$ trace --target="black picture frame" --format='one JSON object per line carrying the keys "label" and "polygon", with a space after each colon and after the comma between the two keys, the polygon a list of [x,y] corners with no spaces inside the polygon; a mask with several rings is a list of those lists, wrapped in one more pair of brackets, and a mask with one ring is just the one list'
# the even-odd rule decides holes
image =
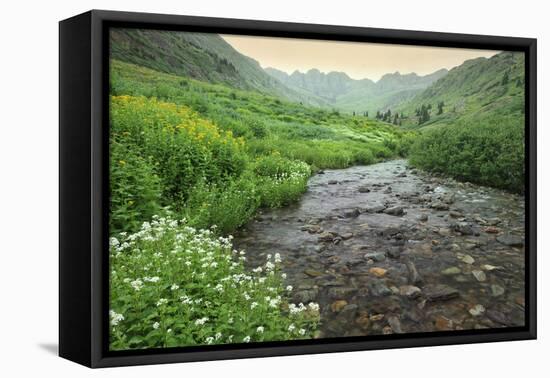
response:
{"label": "black picture frame", "polygon": [[[536,39],[321,25],[122,12],[94,10],[62,21],[59,25],[59,216],[59,356],[90,367],[102,367],[273,356],[472,343],[536,339],[536,78],[537,64]],[[108,239],[108,108],[108,31],[110,26],[139,27],[159,29],[332,40],[516,51],[525,52],[525,90],[526,202],[526,283],[526,323],[524,327],[500,329],[457,331],[281,342],[108,352]]]}

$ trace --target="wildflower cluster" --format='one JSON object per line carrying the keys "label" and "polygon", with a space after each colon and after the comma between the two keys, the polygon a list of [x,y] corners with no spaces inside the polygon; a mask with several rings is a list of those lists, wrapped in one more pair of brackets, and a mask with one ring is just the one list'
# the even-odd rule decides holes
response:
{"label": "wildflower cluster", "polygon": [[185,221],[179,221],[166,217],[154,217],[152,221],[143,223],[140,230],[132,234],[123,233],[110,239],[111,297],[110,323],[111,327],[111,349],[115,350],[210,344],[252,342],[309,338],[313,337],[319,320],[319,306],[314,303],[297,305],[288,303],[289,288],[283,284],[284,276],[280,271],[281,258],[279,254],[268,255],[265,263],[251,271],[245,270],[246,252],[233,249],[231,236],[219,237],[211,230],[205,229],[199,230],[189,226]]}

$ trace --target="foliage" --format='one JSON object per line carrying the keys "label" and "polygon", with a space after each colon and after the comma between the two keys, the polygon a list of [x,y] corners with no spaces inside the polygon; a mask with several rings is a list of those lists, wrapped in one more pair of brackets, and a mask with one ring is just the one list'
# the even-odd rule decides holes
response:
{"label": "foliage", "polygon": [[412,146],[410,154],[410,161],[412,165],[438,173],[449,175],[457,179],[505,189],[517,192],[523,192],[525,171],[524,162],[524,131],[523,124],[519,124],[514,117],[501,117],[483,121],[467,123],[463,122],[451,127],[443,127],[434,128],[424,131]]}
{"label": "foliage", "polygon": [[141,223],[143,219],[149,219],[160,211],[161,190],[160,179],[155,173],[152,162],[141,157],[133,150],[115,140],[111,140],[110,146],[111,152],[110,177],[111,189],[110,214],[112,229],[122,231],[136,229]]}
{"label": "foliage", "polygon": [[[455,123],[470,117],[475,121],[480,118],[488,118],[502,116],[513,116],[519,120],[523,115],[525,100],[524,82],[525,72],[525,53],[504,51],[489,58],[478,58],[466,61],[461,65],[452,69],[448,74],[440,79],[409,101],[396,107],[396,110],[403,112],[405,116],[402,120],[403,127],[410,128],[418,128],[433,125],[445,125],[453,127]],[[433,105],[435,111],[429,112]]]}
{"label": "foliage", "polygon": [[315,303],[294,305],[287,302],[293,287],[284,287],[284,273],[280,272],[280,254],[268,255],[264,264],[250,272],[244,268],[245,252],[232,249],[231,238],[216,237],[211,230],[198,230],[187,225],[184,221],[155,217],[154,221],[144,223],[140,230],[133,234],[123,234],[110,239],[110,259],[111,263],[110,284],[110,310],[111,350],[121,350],[229,343],[241,343],[312,338],[319,321],[319,306]]}

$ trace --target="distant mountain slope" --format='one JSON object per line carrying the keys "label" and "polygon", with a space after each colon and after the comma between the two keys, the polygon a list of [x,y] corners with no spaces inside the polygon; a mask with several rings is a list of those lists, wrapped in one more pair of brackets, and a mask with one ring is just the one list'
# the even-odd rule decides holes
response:
{"label": "distant mountain slope", "polygon": [[238,52],[220,36],[216,34],[137,29],[113,28],[111,32],[111,58],[149,68],[166,73],[170,73],[212,83],[222,83],[238,89],[249,90],[255,90],[265,93],[277,95],[290,100],[304,102],[314,105],[324,105],[323,101],[310,94],[305,93],[301,94],[288,88],[276,79],[265,73],[258,62]]}
{"label": "distant mountain slope", "polygon": [[316,69],[312,69],[304,73],[296,71],[290,75],[282,71],[272,68],[266,68],[265,71],[285,85],[302,93],[308,93],[321,98],[337,108],[348,111],[364,112],[365,111],[374,112],[394,107],[410,99],[434,82],[446,74],[447,70],[443,69],[426,76],[420,76],[414,73],[402,75],[398,72],[385,75],[376,83],[368,79],[356,80],[351,78],[343,72],[330,72],[326,74]]}
{"label": "distant mountain slope", "polygon": [[[322,98],[330,102],[335,102],[338,97],[345,94],[354,89],[359,81],[353,79],[343,72],[330,72],[326,74],[321,72],[317,69],[311,69],[305,73],[295,71],[290,75],[285,72],[272,68],[266,68],[265,71],[289,87],[305,91],[309,93]],[[367,79],[364,85],[374,85],[373,82]]]}
{"label": "distant mountain slope", "polygon": [[[478,58],[466,61],[461,65],[450,70],[448,74],[417,95],[412,100],[396,109],[404,112],[406,117],[404,124],[410,127],[417,127],[438,124],[449,124],[461,118],[479,119],[485,117],[502,116],[523,117],[524,101],[524,53],[502,52],[490,58]],[[416,110],[421,110],[422,106],[429,107],[429,120],[419,125],[419,116]],[[439,114],[438,104],[443,103],[442,113]]]}

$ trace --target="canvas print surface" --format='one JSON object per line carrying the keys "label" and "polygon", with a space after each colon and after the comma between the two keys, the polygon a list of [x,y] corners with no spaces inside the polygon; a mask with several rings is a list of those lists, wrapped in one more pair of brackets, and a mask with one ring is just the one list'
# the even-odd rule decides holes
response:
{"label": "canvas print surface", "polygon": [[208,34],[155,30],[112,28],[110,32],[110,80],[109,347],[112,351],[330,338],[505,328],[525,325],[525,252],[524,149],[525,63],[523,53],[447,48]]}

